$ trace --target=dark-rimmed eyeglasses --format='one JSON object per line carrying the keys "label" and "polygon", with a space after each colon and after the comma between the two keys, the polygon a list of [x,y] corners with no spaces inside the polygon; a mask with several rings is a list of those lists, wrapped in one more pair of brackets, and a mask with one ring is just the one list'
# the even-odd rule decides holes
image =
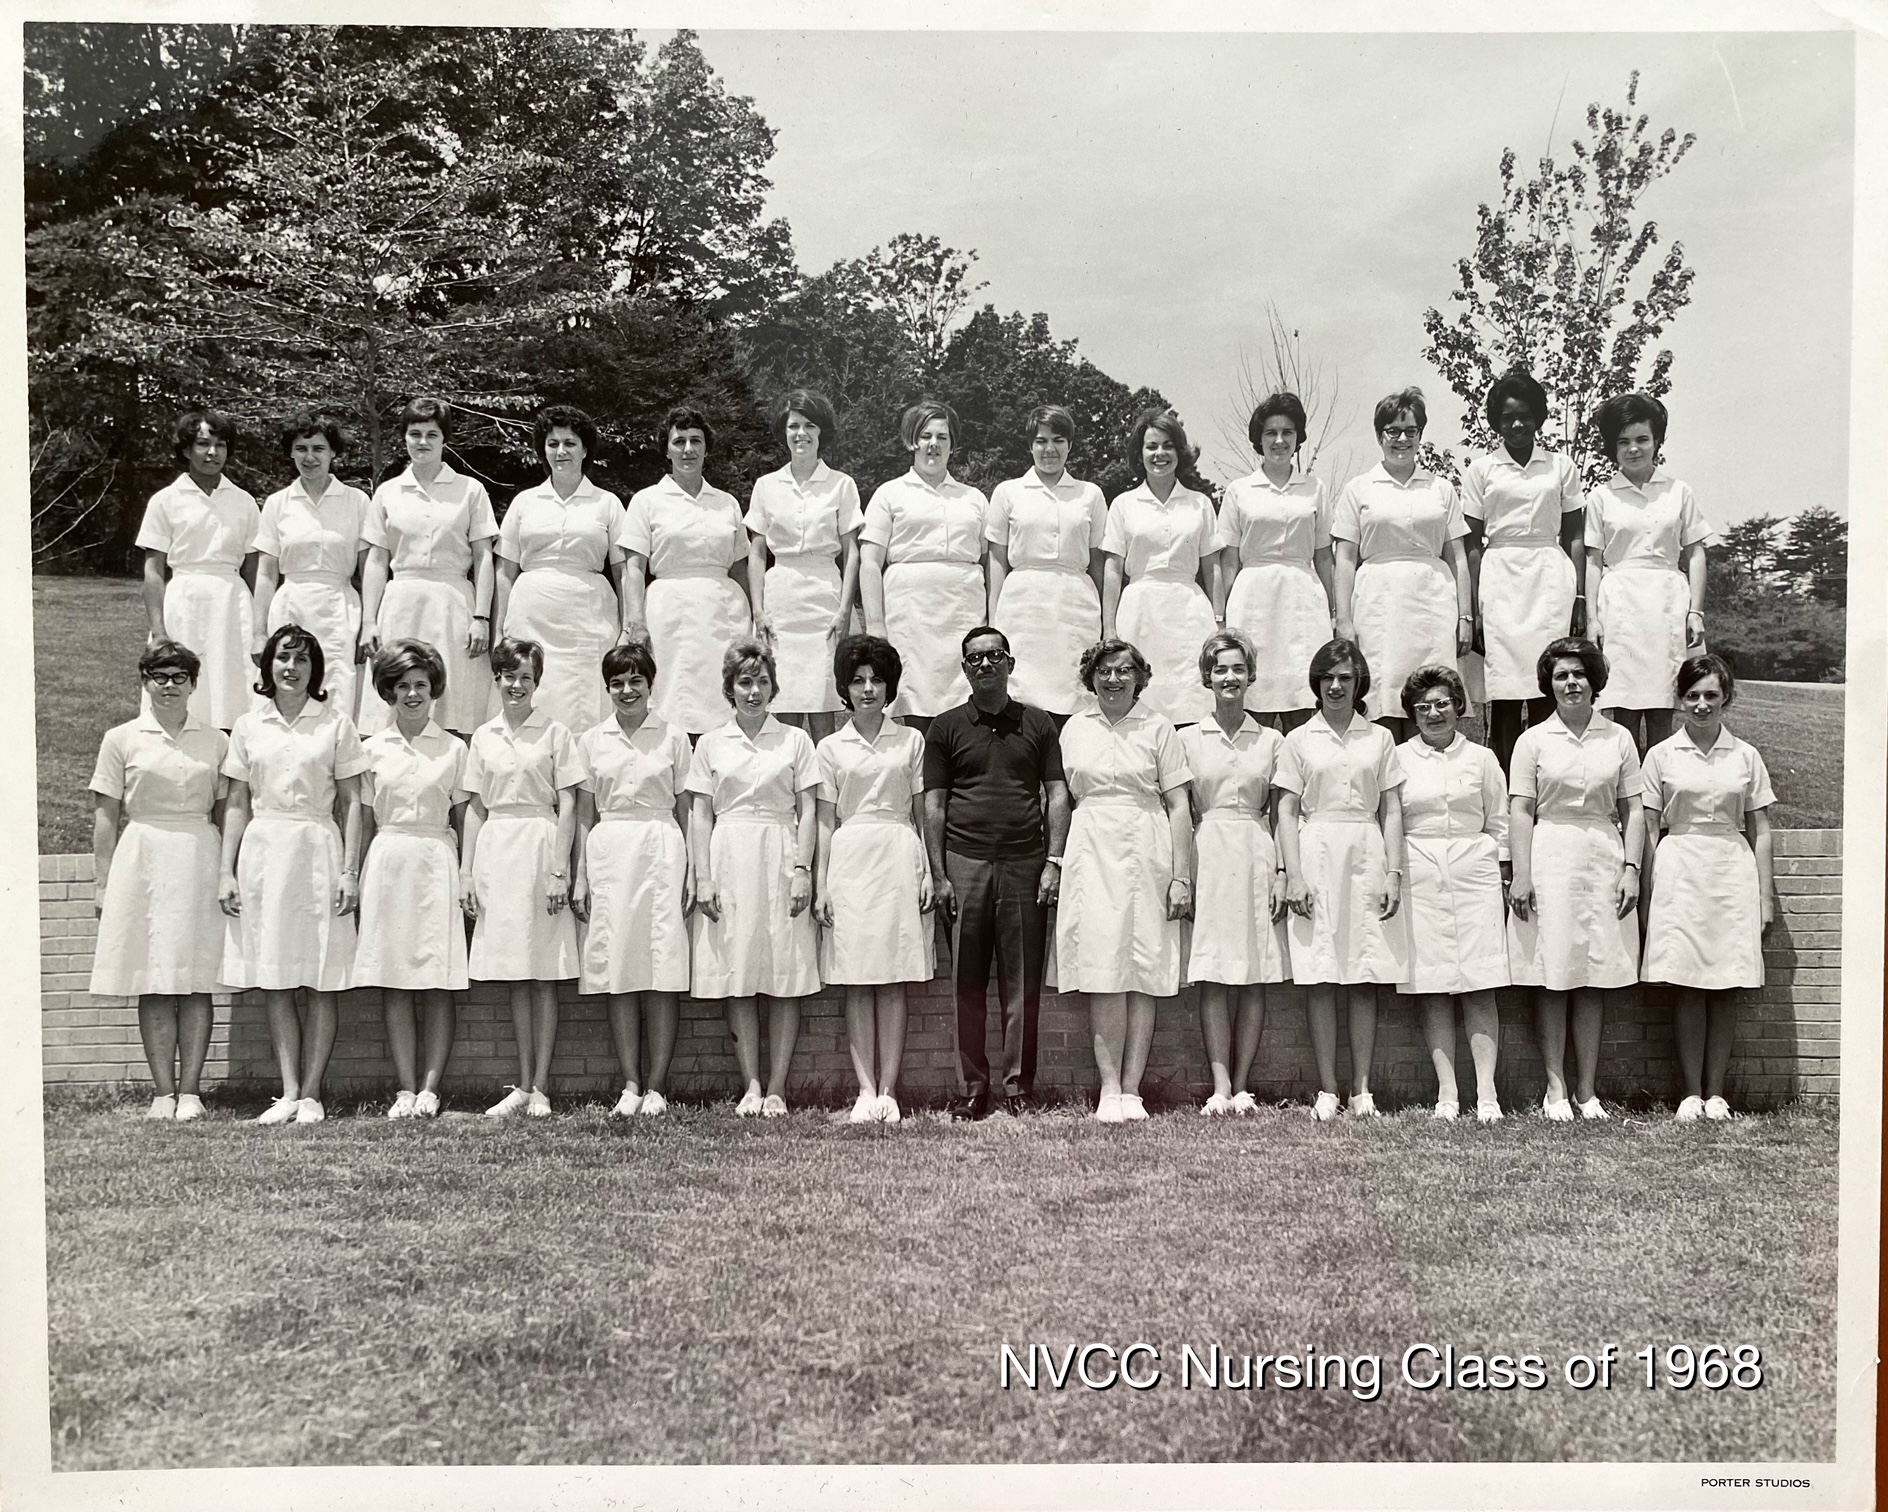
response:
{"label": "dark-rimmed eyeglasses", "polygon": [[1012,660],[1010,652],[998,650],[989,650],[965,653],[962,659],[963,665],[969,668],[988,666],[995,667],[1009,664]]}
{"label": "dark-rimmed eyeglasses", "polygon": [[158,670],[145,674],[145,680],[153,686],[164,687],[179,687],[188,685],[191,680],[190,675],[183,671],[168,671]]}

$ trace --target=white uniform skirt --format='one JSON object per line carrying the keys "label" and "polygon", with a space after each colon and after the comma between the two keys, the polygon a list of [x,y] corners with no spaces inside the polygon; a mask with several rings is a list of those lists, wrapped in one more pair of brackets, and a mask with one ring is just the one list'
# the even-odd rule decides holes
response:
{"label": "white uniform skirt", "polygon": [[1286,977],[1287,951],[1283,926],[1272,918],[1277,866],[1274,838],[1259,816],[1236,810],[1210,810],[1203,814],[1195,835],[1196,865],[1193,918],[1188,939],[1187,981],[1237,985],[1280,982]]}
{"label": "white uniform skirt", "polygon": [[237,872],[241,914],[226,922],[221,980],[232,988],[345,990],[351,987],[356,934],[353,916],[335,914],[334,903],[343,864],[342,836],[332,817],[261,812],[252,816],[241,838]]}
{"label": "white uniform skirt", "polygon": [[358,933],[353,984],[405,990],[465,990],[469,984],[465,927],[460,894],[460,872],[452,830],[387,825],[378,828],[369,847],[361,879]]}
{"label": "white uniform skirt", "polygon": [[1603,572],[1597,608],[1608,667],[1608,685],[1595,698],[1600,708],[1670,710],[1676,703],[1675,680],[1686,654],[1685,624],[1691,601],[1687,578],[1676,568],[1623,566]]}
{"label": "white uniform skirt", "polygon": [[224,942],[224,919],[217,902],[221,837],[206,816],[131,820],[119,836],[105,883],[89,991],[99,996],[183,995],[211,992],[218,982]]}
{"label": "white uniform skirt", "polygon": [[981,562],[935,561],[898,561],[884,571],[885,636],[899,651],[903,664],[900,693],[890,712],[927,717],[938,715],[968,699],[970,691],[961,666],[961,643],[964,633],[984,622],[986,585]]}
{"label": "white uniform skirt", "polygon": [[661,718],[694,737],[727,722],[731,707],[722,690],[722,663],[728,644],[751,633],[752,623],[748,602],[723,568],[711,568],[692,573],[671,574],[649,582],[644,611],[658,673],[652,701]]}
{"label": "white uniform skirt", "polygon": [[1755,858],[1743,834],[1732,829],[1702,828],[1666,834],[1657,846],[1645,941],[1643,979],[1705,989],[1758,988],[1764,984],[1760,887]]}
{"label": "white uniform skirt", "polygon": [[711,871],[719,890],[721,918],[711,921],[699,907],[691,919],[693,954],[693,996],[700,999],[734,998],[765,994],[777,997],[805,996],[820,989],[817,932],[811,906],[791,918],[790,895],[796,839],[793,817],[735,813],[716,817],[710,844]]}
{"label": "white uniform skirt", "polygon": [[1553,991],[1628,986],[1638,980],[1639,939],[1637,909],[1629,910],[1624,920],[1616,916],[1615,900],[1625,861],[1622,839],[1612,824],[1604,820],[1570,821],[1540,821],[1534,825],[1530,870],[1535,891],[1535,905],[1526,921],[1510,916],[1507,923],[1510,971],[1514,985],[1542,986]]}
{"label": "white uniform skirt", "polygon": [[1148,573],[1126,586],[1119,600],[1116,624],[1118,636],[1136,646],[1151,665],[1154,678],[1139,698],[1142,704],[1177,725],[1200,722],[1210,716],[1214,699],[1199,676],[1198,661],[1203,642],[1217,630],[1210,601],[1194,579],[1174,573]]}
{"label": "white uniform skirt", "polygon": [[690,947],[683,907],[686,858],[683,835],[671,809],[651,809],[644,812],[602,815],[587,837],[585,856],[590,889],[590,918],[582,940],[580,984],[584,993],[628,994],[648,991],[684,993],[689,989]]}
{"label": "white uniform skirt", "polygon": [[1162,806],[1093,798],[1076,806],[1065,851],[1056,917],[1056,961],[1058,990],[1097,993],[1136,992],[1158,997],[1172,996],[1179,990],[1182,954],[1181,923],[1166,917],[1167,888],[1174,875],[1170,819]]}
{"label": "white uniform skirt", "polygon": [[1257,714],[1314,708],[1317,702],[1307,680],[1311,658],[1332,636],[1332,616],[1323,585],[1309,560],[1277,558],[1252,562],[1240,567],[1227,599],[1227,625],[1244,631],[1254,643],[1259,662],[1245,700],[1245,707]]}
{"label": "white uniform skirt", "polygon": [[1387,922],[1379,916],[1379,900],[1386,886],[1387,866],[1383,836],[1374,817],[1354,821],[1313,817],[1302,820],[1299,831],[1300,862],[1312,905],[1309,918],[1287,913],[1287,935],[1293,980],[1300,984],[1398,983],[1408,975],[1407,913],[1402,908]]}
{"label": "white uniform skirt", "polygon": [[[283,579],[271,600],[266,627],[269,634],[286,624],[294,623],[316,635],[324,655],[323,689],[327,694],[327,706],[352,720],[357,717],[361,682],[357,657],[362,614],[359,596],[350,581],[336,573],[298,573]],[[260,707],[265,699],[252,693],[253,706]],[[368,697],[379,700],[370,690]]]}
{"label": "white uniform skirt", "polygon": [[533,568],[520,573],[510,590],[504,627],[505,635],[533,640],[542,646],[545,667],[533,705],[574,732],[586,731],[602,721],[610,708],[600,669],[601,658],[614,644],[618,635],[617,601],[606,578],[600,573],[566,571],[558,568]]}
{"label": "white uniform skirt", "polygon": [[823,552],[777,555],[764,576],[764,599],[767,617],[775,637],[774,652],[780,676],[780,690],[771,708],[776,714],[835,712],[843,707],[833,680],[833,653],[837,643],[828,635],[840,607],[841,579],[833,557]]}
{"label": "white uniform skirt", "polygon": [[1358,642],[1369,666],[1372,684],[1366,706],[1371,718],[1402,717],[1401,690],[1409,675],[1422,666],[1434,664],[1457,670],[1456,636],[1459,613],[1453,572],[1443,558],[1427,556],[1376,556],[1360,564],[1355,578],[1352,618]]}
{"label": "white uniform skirt", "polygon": [[254,606],[248,587],[233,569],[204,567],[174,567],[164,594],[164,623],[169,638],[191,649],[200,659],[202,669],[189,701],[189,710],[215,729],[230,730],[237,717],[251,709],[256,669],[250,658]]}
{"label": "white uniform skirt", "polygon": [[1090,696],[1078,677],[1081,653],[1100,639],[1100,597],[1090,576],[1067,567],[1029,566],[1012,571],[1005,579],[992,623],[1008,637],[1016,661],[1009,685],[1010,696],[1051,713],[1065,715],[1075,712]]}
{"label": "white uniform skirt", "polygon": [[551,913],[545,904],[553,870],[569,868],[555,855],[557,823],[549,807],[521,806],[514,811],[501,807],[489,814],[480,830],[472,864],[479,909],[468,959],[468,976],[481,981],[561,981],[579,976],[575,921],[568,906]]}
{"label": "white uniform skirt", "polygon": [[1405,836],[1407,872],[1403,895],[1410,949],[1409,979],[1397,985],[1403,994],[1462,994],[1509,985],[1505,907],[1495,839],[1485,834],[1451,837]]}
{"label": "white uniform skirt", "polygon": [[1479,578],[1485,662],[1485,698],[1492,700],[1526,700],[1540,697],[1536,663],[1547,643],[1568,634],[1576,590],[1574,564],[1555,541],[1491,545],[1482,553]]}
{"label": "white uniform skirt", "polygon": [[[487,655],[469,656],[464,649],[472,622],[473,587],[468,579],[408,570],[395,575],[385,587],[375,630],[383,645],[395,639],[413,639],[432,646],[440,655],[447,673],[445,693],[436,703],[433,718],[442,728],[468,736],[488,718],[493,701],[493,678]],[[360,701],[359,730],[363,736],[385,729],[391,721],[390,708],[370,687]]]}
{"label": "white uniform skirt", "polygon": [[930,916],[920,912],[920,884],[928,869],[923,846],[908,817],[860,811],[840,825],[833,835],[827,876],[834,923],[821,933],[820,972],[826,984],[865,985],[929,981],[934,971],[934,928]]}

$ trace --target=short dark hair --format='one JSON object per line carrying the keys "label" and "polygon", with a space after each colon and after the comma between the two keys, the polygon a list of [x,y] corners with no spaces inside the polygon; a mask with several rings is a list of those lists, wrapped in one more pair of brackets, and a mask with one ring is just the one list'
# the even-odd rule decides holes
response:
{"label": "short dark hair", "polygon": [[1002,640],[1005,653],[1012,654],[1012,648],[1005,632],[991,625],[986,624],[973,627],[960,638],[960,658],[968,653],[969,646],[972,641],[979,638],[993,635]]}
{"label": "short dark hair", "polygon": [[1641,392],[1631,392],[1608,399],[1596,412],[1595,423],[1601,434],[1608,460],[1615,458],[1620,434],[1629,424],[1644,423],[1650,427],[1656,449],[1663,446],[1666,434],[1668,417],[1666,406],[1658,399]]}
{"label": "short dark hair", "polygon": [[783,449],[786,445],[785,430],[788,419],[793,412],[801,414],[818,428],[821,454],[836,440],[838,433],[838,420],[832,403],[821,391],[802,387],[787,391],[775,405],[769,429]]}
{"label": "short dark hair", "polygon": [[1282,416],[1291,422],[1300,447],[1305,440],[1308,421],[1305,409],[1299,397],[1288,391],[1280,390],[1263,399],[1253,410],[1248,425],[1249,442],[1256,451],[1262,449],[1262,435],[1265,424],[1270,418]]}
{"label": "short dark hair", "polygon": [[686,405],[678,405],[671,408],[665,416],[660,429],[660,442],[665,451],[677,430],[699,430],[703,437],[705,450],[711,450],[714,442],[714,431],[707,418],[700,409]]}
{"label": "short dark hair", "polygon": [[1411,386],[1386,396],[1377,402],[1373,412],[1372,434],[1380,436],[1384,429],[1394,422],[1397,415],[1406,411],[1412,414],[1419,430],[1426,430],[1427,416],[1426,406],[1422,392],[1417,386]]}
{"label": "short dark hair", "polygon": [[416,424],[437,424],[446,440],[451,440],[455,429],[452,417],[452,406],[447,400],[427,396],[415,396],[409,400],[402,410],[398,419],[398,429],[402,434]]}
{"label": "short dark hair", "polygon": [[1405,717],[1415,719],[1415,706],[1425,694],[1438,687],[1447,690],[1458,718],[1467,713],[1467,698],[1465,684],[1455,669],[1438,664],[1430,664],[1419,668],[1407,678],[1401,691],[1401,702]]}
{"label": "short dark hair", "polygon": [[339,421],[327,413],[311,410],[301,410],[289,416],[280,429],[278,439],[280,451],[284,457],[292,457],[294,444],[303,438],[319,435],[326,439],[331,448],[337,456],[346,450],[345,437]]}
{"label": "short dark hair", "polygon": [[327,696],[323,686],[325,675],[325,654],[317,637],[299,624],[291,622],[281,626],[270,635],[264,645],[260,664],[258,681],[253,685],[254,691],[266,698],[273,699],[277,691],[273,676],[273,662],[279,651],[285,648],[306,652],[310,663],[310,679],[308,696],[315,701],[325,701]]}
{"label": "short dark hair", "polygon": [[1154,674],[1151,665],[1139,648],[1129,641],[1117,636],[1102,639],[1088,646],[1081,654],[1078,665],[1079,679],[1090,693],[1095,693],[1095,674],[1101,663],[1111,657],[1125,652],[1130,656],[1135,675],[1135,699],[1152,682]]}
{"label": "short dark hair", "polygon": [[1309,665],[1308,682],[1313,695],[1321,700],[1320,682],[1340,666],[1348,664],[1356,679],[1356,687],[1353,696],[1353,709],[1360,707],[1371,686],[1370,668],[1360,646],[1353,640],[1337,638],[1326,643],[1315,653]]}
{"label": "short dark hair", "polygon": [[948,426],[953,451],[960,442],[960,432],[958,417],[952,406],[943,400],[927,397],[907,407],[901,415],[899,431],[901,443],[906,451],[915,451],[920,434],[934,419],[943,419]]}
{"label": "short dark hair", "polygon": [[605,683],[615,677],[633,674],[641,675],[653,688],[656,680],[657,666],[652,647],[646,640],[635,639],[613,647],[604,654],[601,664],[601,674]]}
{"label": "short dark hair", "polygon": [[1498,432],[1501,426],[1500,416],[1506,401],[1511,398],[1524,402],[1534,419],[1537,430],[1544,425],[1548,416],[1548,401],[1544,390],[1524,364],[1514,364],[1491,384],[1485,400],[1484,413],[1489,429]]}
{"label": "short dark hair", "polygon": [[164,639],[150,644],[141,654],[138,661],[138,670],[141,681],[156,670],[175,669],[184,671],[193,685],[197,682],[201,669],[201,659],[187,646],[174,640]]}
{"label": "short dark hair", "polygon": [[763,641],[753,636],[743,636],[729,643],[722,658],[722,690],[726,701],[732,706],[734,682],[743,672],[757,669],[765,671],[776,695],[780,689],[776,661],[771,651]]}
{"label": "short dark hair", "polygon": [[870,667],[887,687],[887,703],[897,696],[902,677],[902,658],[894,646],[884,638],[868,635],[852,635],[841,640],[835,650],[833,666],[835,686],[841,700],[848,709],[853,708],[848,685],[861,667]]}
{"label": "short dark hair", "polygon": [[1217,630],[1202,643],[1198,664],[1202,684],[1210,687],[1210,677],[1219,656],[1224,651],[1239,651],[1245,660],[1248,678],[1256,677],[1258,669],[1257,654],[1254,644],[1242,629],[1226,626]]}
{"label": "short dark hair", "polygon": [[1604,689],[1608,680],[1608,665],[1599,647],[1591,641],[1582,637],[1565,636],[1555,639],[1546,646],[1537,660],[1537,683],[1543,696],[1552,697],[1552,677],[1554,664],[1561,659],[1575,659],[1579,661],[1592,691],[1596,694]]}
{"label": "short dark hair", "polygon": [[495,678],[504,672],[516,670],[527,662],[530,664],[534,681],[541,681],[543,673],[543,653],[541,645],[537,641],[521,637],[505,636],[490,648],[489,661]]}
{"label": "short dark hair", "polygon": [[1190,443],[1183,423],[1178,415],[1170,409],[1154,407],[1142,411],[1137,417],[1129,433],[1125,453],[1125,460],[1130,474],[1138,484],[1145,482],[1146,476],[1142,450],[1145,437],[1149,430],[1159,430],[1170,440],[1177,455],[1176,478],[1185,486],[1192,488],[1198,480],[1194,469],[1199,453]]}
{"label": "short dark hair", "polygon": [[1073,442],[1076,432],[1073,416],[1067,408],[1058,404],[1042,404],[1032,409],[1027,418],[1026,440],[1033,441],[1036,431],[1045,428],[1058,437]]}
{"label": "short dark hair", "polygon": [[174,460],[187,466],[189,449],[198,438],[200,428],[207,427],[213,436],[224,441],[233,456],[237,442],[237,428],[232,418],[222,412],[207,408],[194,408],[180,415],[173,424],[172,431]]}
{"label": "short dark hair", "polygon": [[396,685],[412,671],[426,672],[431,697],[436,701],[444,696],[447,674],[443,658],[431,644],[415,639],[397,639],[384,646],[372,660],[372,680],[375,691],[384,702],[392,703]]}
{"label": "short dark hair", "polygon": [[600,438],[595,424],[585,412],[574,406],[566,404],[551,404],[540,409],[534,419],[533,436],[533,449],[538,458],[542,461],[545,446],[552,430],[561,428],[570,430],[577,436],[584,448],[587,457],[594,456],[600,448]]}
{"label": "short dark hair", "polygon": [[1708,652],[1688,657],[1682,662],[1675,679],[1674,692],[1676,697],[1681,697],[1695,684],[1708,676],[1717,676],[1724,695],[1723,706],[1728,707],[1735,701],[1735,677],[1727,661],[1717,654]]}

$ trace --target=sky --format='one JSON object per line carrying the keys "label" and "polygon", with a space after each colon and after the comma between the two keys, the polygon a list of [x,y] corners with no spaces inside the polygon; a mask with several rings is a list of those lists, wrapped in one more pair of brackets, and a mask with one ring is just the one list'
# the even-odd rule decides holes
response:
{"label": "sky", "polygon": [[[1179,410],[1214,477],[1245,470],[1226,438],[1244,436],[1240,370],[1266,347],[1266,306],[1273,303],[1338,392],[1337,482],[1377,460],[1368,418],[1376,398],[1414,382],[1431,398],[1429,440],[1460,448],[1460,404],[1421,356],[1423,309],[1447,306],[1457,259],[1472,251],[1477,204],[1498,194],[1501,151],[1514,147],[1524,178],[1544,150],[1564,161],[1591,101],[1623,107],[1629,74],[1640,71],[1639,108],[1698,144],[1641,202],[1696,269],[1692,300],[1664,336],[1676,358],[1666,459],[1717,524],[1819,504],[1847,513],[1853,98],[1851,42],[1839,33],[1280,35],[1276,34],[702,31],[701,49],[731,91],[749,96],[778,135],[769,212],[791,222],[800,266],[810,274],[911,230],[978,252],[979,302],[1050,315],[1052,330],[1122,383],[1158,387]],[[1764,431],[1785,406],[1800,440],[1763,466]]]}

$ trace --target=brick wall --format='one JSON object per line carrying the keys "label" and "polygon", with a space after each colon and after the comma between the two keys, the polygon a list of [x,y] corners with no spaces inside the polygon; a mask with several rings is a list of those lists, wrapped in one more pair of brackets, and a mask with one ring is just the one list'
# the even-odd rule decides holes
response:
{"label": "brick wall", "polygon": [[[1776,877],[1783,913],[1766,946],[1768,985],[1744,1004],[1729,1094],[1740,1107],[1770,1107],[1794,1098],[1834,1099],[1839,1084],[1841,831],[1776,831]],[[94,936],[92,859],[88,854],[40,857],[40,926],[43,1064],[46,1084],[142,1083],[146,1075],[133,1003],[87,995]],[[1651,986],[1615,994],[1608,1003],[1601,1094],[1624,1101],[1673,1101],[1675,1080],[1668,990]],[[508,1002],[504,988],[477,984],[461,1005],[447,1100],[476,1106],[517,1074]],[[942,1098],[957,1090],[949,982],[940,979],[910,991],[911,1018],[901,1087],[912,1101]],[[790,1094],[797,1101],[849,1102],[853,1090],[841,999],[826,992],[805,1002]],[[582,997],[567,984],[552,1095],[612,1094],[619,1084],[602,997]],[[1288,985],[1269,991],[1265,1032],[1252,1083],[1260,1098],[1306,1100],[1316,1089],[1301,991]],[[1193,992],[1162,1004],[1144,1091],[1152,1104],[1196,1101],[1210,1088]],[[731,1047],[719,1003],[685,1000],[671,1078],[673,1090],[686,1100],[730,1097],[736,1085]],[[333,1097],[383,1095],[391,1085],[377,990],[346,993],[329,1083]],[[275,1075],[260,1001],[248,994],[219,999],[206,1081],[259,1092]],[[1433,1077],[1412,1002],[1382,993],[1375,1082],[1384,1105],[1434,1098]],[[1038,1089],[1078,1095],[1096,1083],[1081,999],[1049,995],[1042,1008]],[[1499,1079],[1504,1102],[1523,1107],[1538,1101],[1541,1083],[1525,992],[1501,993],[1503,1024]],[[1473,1092],[1466,1042],[1457,1061],[1465,1095]]]}

